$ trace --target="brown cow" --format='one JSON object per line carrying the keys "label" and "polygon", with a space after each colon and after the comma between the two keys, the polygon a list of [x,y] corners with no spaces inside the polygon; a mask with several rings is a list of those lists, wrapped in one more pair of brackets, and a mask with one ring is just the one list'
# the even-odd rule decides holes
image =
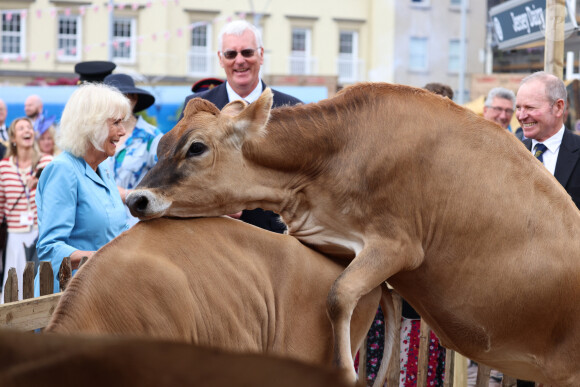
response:
{"label": "brown cow", "polygon": [[68,336],[52,334],[42,335],[14,331],[0,330],[0,386],[5,387],[28,386],[59,387],[125,386],[154,387],[194,386],[215,387],[237,386],[242,387],[257,386],[296,387],[348,387],[340,375],[327,369],[305,364],[297,361],[258,354],[236,354],[189,344],[139,338]]}
{"label": "brown cow", "polygon": [[[224,217],[203,219],[160,219],[139,223],[106,245],[84,264],[68,285],[45,331],[59,333],[128,334],[183,341],[232,351],[276,354],[319,365],[330,365],[332,360],[333,337],[325,306],[327,294],[332,284],[345,267],[306,247],[294,238],[269,232],[233,219]],[[374,317],[381,297],[381,290],[365,298],[352,322],[352,357],[363,341]],[[382,304],[388,311],[393,305]]]}
{"label": "brown cow", "polygon": [[128,200],[132,213],[145,219],[163,216],[212,216],[257,207],[279,212],[288,226],[288,233],[321,251],[349,255],[354,259],[333,285],[327,302],[336,338],[335,361],[347,370],[350,352],[348,319],[359,298],[387,279],[433,328],[445,346],[515,377],[561,386],[580,386],[580,215],[569,196],[545,168],[511,134],[442,97],[415,88],[392,84],[368,83],[349,87],[327,101],[301,106],[270,109],[272,96],[266,90],[258,101],[246,107],[242,102],[232,102],[221,111],[202,100],[192,100],[186,108],[185,118],[161,139],[158,153],[159,161]]}

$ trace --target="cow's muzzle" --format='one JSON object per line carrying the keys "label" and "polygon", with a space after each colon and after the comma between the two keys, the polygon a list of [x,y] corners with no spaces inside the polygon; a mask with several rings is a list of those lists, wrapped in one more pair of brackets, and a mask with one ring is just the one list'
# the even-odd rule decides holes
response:
{"label": "cow's muzzle", "polygon": [[171,202],[154,194],[154,193],[148,190],[135,190],[126,197],[126,203],[132,215],[141,219],[142,220],[161,217],[170,206]]}

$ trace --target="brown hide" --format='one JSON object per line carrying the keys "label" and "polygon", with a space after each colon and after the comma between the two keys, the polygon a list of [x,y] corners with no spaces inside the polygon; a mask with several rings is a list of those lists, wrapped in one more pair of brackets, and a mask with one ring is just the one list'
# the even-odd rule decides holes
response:
{"label": "brown hide", "polygon": [[[514,377],[565,387],[580,386],[580,214],[565,190],[516,138],[498,126],[447,100],[427,91],[399,85],[371,83],[348,87],[331,99],[314,104],[273,109],[268,120],[262,114],[271,108],[271,92],[265,91],[258,101],[240,110],[226,105],[221,113],[209,116],[193,104],[189,116],[163,137],[164,147],[179,145],[183,151],[165,154],[128,199],[133,214],[147,219],[162,216],[210,216],[257,207],[280,213],[291,235],[320,251],[355,258],[332,286],[327,302],[336,338],[335,361],[346,369],[350,352],[348,322],[358,298],[386,280],[422,315],[447,347]],[[185,152],[195,142],[195,149],[206,146],[202,153]],[[171,180],[166,171],[179,171]]]}
{"label": "brown hide", "polygon": [[[74,276],[63,295],[45,331],[59,333],[128,334],[182,341],[239,352],[270,353],[320,365],[329,365],[332,359],[333,337],[325,306],[326,297],[331,285],[344,267],[307,248],[290,236],[272,233],[226,217],[202,219],[158,219],[139,223],[99,250]],[[381,294],[379,290],[365,298],[352,320],[352,354],[363,341],[376,312]]]}
{"label": "brown hide", "polygon": [[68,336],[52,334],[35,334],[2,330],[0,334],[0,385],[4,387],[30,386],[57,387],[129,386],[152,387],[196,386],[213,387],[238,386],[321,387],[348,386],[341,376],[328,370],[290,360],[257,354],[237,354],[181,343],[157,341],[146,339],[107,337]]}

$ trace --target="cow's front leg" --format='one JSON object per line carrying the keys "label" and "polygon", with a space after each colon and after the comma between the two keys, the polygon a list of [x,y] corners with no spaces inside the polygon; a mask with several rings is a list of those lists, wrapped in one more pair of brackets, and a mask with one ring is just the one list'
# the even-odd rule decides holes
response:
{"label": "cow's front leg", "polygon": [[410,245],[406,246],[402,243],[397,241],[389,244],[381,243],[366,246],[355,258],[337,279],[332,286],[327,299],[327,311],[332,325],[334,337],[334,365],[344,370],[349,380],[354,382],[357,378],[351,353],[350,332],[350,323],[353,311],[359,299],[376,287],[381,285],[384,281],[404,268],[409,268],[410,260],[420,261],[422,256],[422,250],[410,249]]}

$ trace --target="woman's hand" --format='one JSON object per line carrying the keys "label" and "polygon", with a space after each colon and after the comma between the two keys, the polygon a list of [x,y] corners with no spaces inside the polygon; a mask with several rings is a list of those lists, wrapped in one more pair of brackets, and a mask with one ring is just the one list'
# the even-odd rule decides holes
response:
{"label": "woman's hand", "polygon": [[87,251],[75,250],[70,256],[71,262],[71,266],[72,270],[74,270],[78,269],[80,262],[84,256],[91,258],[93,254],[94,255],[95,251]]}

